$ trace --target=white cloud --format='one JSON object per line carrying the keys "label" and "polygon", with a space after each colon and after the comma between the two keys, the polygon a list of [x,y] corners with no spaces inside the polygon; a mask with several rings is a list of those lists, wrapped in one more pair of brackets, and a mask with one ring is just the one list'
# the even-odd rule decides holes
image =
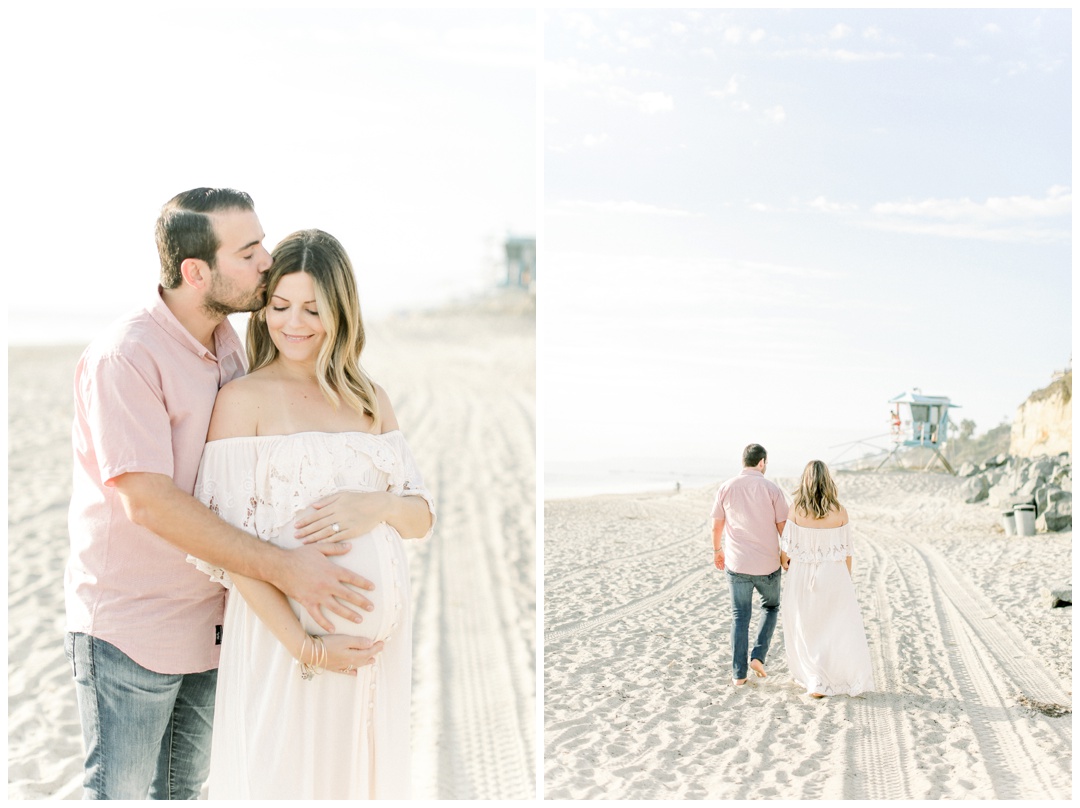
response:
{"label": "white cloud", "polygon": [[855,211],[859,208],[856,204],[831,202],[827,200],[824,196],[818,196],[808,204],[811,208],[820,212],[831,214],[837,214],[850,213]]}
{"label": "white cloud", "polygon": [[874,229],[922,235],[931,235],[949,238],[969,239],[1003,243],[1049,244],[1067,242],[1070,238],[1071,232],[1068,228],[1028,227],[1014,227],[992,228],[980,225],[963,223],[917,222],[894,220],[869,221],[865,225]]}
{"label": "white cloud", "polygon": [[1071,212],[1071,189],[1063,186],[1053,186],[1044,198],[1034,198],[1029,196],[991,197],[984,202],[975,202],[967,198],[959,199],[930,199],[914,202],[885,202],[874,205],[873,212],[882,215],[894,215],[951,221],[967,221],[989,223],[1005,223],[1020,220],[1068,216]]}
{"label": "white cloud", "polygon": [[620,42],[624,45],[634,48],[643,49],[652,47],[652,40],[648,37],[634,34],[624,29],[617,32],[617,36]]}
{"label": "white cloud", "polygon": [[855,62],[862,61],[877,61],[902,58],[903,54],[896,52],[883,52],[879,51],[867,52],[857,52],[844,49],[837,49],[823,52],[826,57],[837,61]]}
{"label": "white cloud", "polygon": [[875,41],[882,39],[883,31],[875,26],[870,26],[865,29],[862,35],[864,39]]}
{"label": "white cloud", "polygon": [[654,114],[671,111],[674,107],[674,101],[672,97],[660,92],[649,92],[638,95],[638,107],[641,112],[648,114]]}
{"label": "white cloud", "polygon": [[677,22],[671,22],[669,25],[669,32],[675,35],[680,36],[686,33],[689,29],[685,24]]}
{"label": "white cloud", "polygon": [[850,35],[854,30],[850,27],[842,23],[836,25],[829,33],[830,38],[835,39],[842,39]]}
{"label": "white cloud", "polygon": [[544,79],[547,84],[562,88],[574,85],[603,85],[626,79],[628,75],[627,70],[621,67],[616,68],[605,63],[595,64],[579,62],[575,59],[568,59],[558,62],[546,62],[544,66]]}
{"label": "white cloud", "polygon": [[698,53],[699,53],[707,58],[714,60],[717,58],[716,52],[711,48],[706,47],[699,49]]}
{"label": "white cloud", "polygon": [[738,263],[755,273],[762,273],[819,280],[843,278],[842,273],[830,270],[824,270],[806,266],[784,265],[748,261]]}
{"label": "white cloud", "polygon": [[744,33],[742,29],[736,26],[729,27],[724,30],[724,40],[731,44],[739,44],[742,40]]}
{"label": "white cloud", "polygon": [[815,50],[805,49],[795,49],[776,52],[776,56],[784,58],[800,58],[821,59],[845,62],[861,62],[891,60],[904,58],[904,54],[900,52],[872,51],[857,51],[841,48],[820,48]]}
{"label": "white cloud", "polygon": [[738,93],[738,82],[736,76],[732,76],[727,82],[722,90],[709,91],[707,95],[717,98],[724,98]]}
{"label": "white cloud", "polygon": [[602,133],[598,135],[586,134],[582,142],[583,145],[588,148],[592,148],[601,145],[609,140],[607,133]]}
{"label": "white cloud", "polygon": [[642,215],[680,218],[687,217],[700,217],[702,214],[680,209],[666,208],[645,203],[641,203],[630,200],[618,201],[609,200],[600,202],[583,200],[563,200],[547,208],[544,213],[554,215],[572,215],[582,213],[621,214]]}
{"label": "white cloud", "polygon": [[577,12],[569,12],[562,15],[563,24],[568,28],[584,38],[589,38],[599,30],[592,21],[591,17],[583,13]]}
{"label": "white cloud", "polygon": [[1013,60],[1005,63],[1006,74],[1009,76],[1016,76],[1028,72],[1029,68],[1028,64],[1026,62]]}
{"label": "white cloud", "polygon": [[764,39],[766,35],[764,30],[759,28],[754,30],[749,37],[751,43],[756,44],[760,42]]}
{"label": "white cloud", "polygon": [[998,25],[994,23],[988,23],[983,26],[982,30],[987,33],[992,35],[1000,33],[1002,29]]}
{"label": "white cloud", "polygon": [[[1005,242],[1049,243],[1069,240],[1069,219],[1071,212],[1071,188],[1054,185],[1042,199],[1029,196],[990,197],[981,203],[970,199],[928,199],[919,201],[885,202],[874,205],[872,211],[876,218],[868,222],[869,226],[896,231]],[[1054,223],[1043,224],[1042,220],[1059,220]]]}
{"label": "white cloud", "polygon": [[774,123],[778,124],[783,123],[786,118],[785,111],[780,104],[764,111],[765,116]]}

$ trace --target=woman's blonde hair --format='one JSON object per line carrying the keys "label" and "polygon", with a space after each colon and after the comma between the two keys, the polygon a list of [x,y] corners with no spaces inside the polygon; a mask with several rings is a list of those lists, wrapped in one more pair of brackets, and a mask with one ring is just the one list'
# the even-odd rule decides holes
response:
{"label": "woman's blonde hair", "polygon": [[[292,233],[276,246],[272,253],[273,263],[268,272],[266,298],[268,305],[280,279],[287,274],[302,272],[312,277],[319,318],[327,334],[316,359],[316,373],[320,387],[328,400],[336,407],[343,401],[355,410],[369,414],[376,430],[379,425],[379,409],[374,385],[360,365],[360,356],[365,344],[365,334],[352,265],[342,245],[331,235],[315,228]],[[247,335],[247,353],[250,370],[254,371],[271,363],[279,353],[269,335],[264,308],[250,316]]]}
{"label": "woman's blonde hair", "polygon": [[798,488],[794,493],[794,504],[796,511],[814,519],[824,519],[831,511],[839,511],[840,507],[835,484],[825,463],[819,460],[809,461],[805,468]]}

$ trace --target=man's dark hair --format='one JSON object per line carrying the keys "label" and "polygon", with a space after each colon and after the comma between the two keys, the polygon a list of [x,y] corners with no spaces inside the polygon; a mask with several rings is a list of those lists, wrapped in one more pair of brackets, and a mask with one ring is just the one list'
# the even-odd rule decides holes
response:
{"label": "man's dark hair", "polygon": [[178,194],[163,206],[155,227],[155,234],[161,265],[161,284],[163,288],[172,289],[180,285],[182,278],[180,267],[185,259],[194,258],[206,261],[212,269],[215,265],[215,256],[220,245],[208,213],[234,209],[254,210],[253,201],[248,194],[228,188],[197,188]]}
{"label": "man's dark hair", "polygon": [[743,463],[744,467],[756,467],[762,460],[767,458],[767,452],[760,444],[750,444],[744,449],[743,456]]}

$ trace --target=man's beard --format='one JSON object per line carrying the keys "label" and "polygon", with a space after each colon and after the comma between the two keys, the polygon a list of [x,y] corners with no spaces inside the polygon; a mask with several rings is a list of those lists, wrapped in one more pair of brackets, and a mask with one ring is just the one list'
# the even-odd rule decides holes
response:
{"label": "man's beard", "polygon": [[228,299],[228,295],[222,295],[216,276],[202,304],[202,311],[211,317],[227,316],[234,313],[258,311],[264,307],[266,288],[265,284],[260,286],[245,300]]}

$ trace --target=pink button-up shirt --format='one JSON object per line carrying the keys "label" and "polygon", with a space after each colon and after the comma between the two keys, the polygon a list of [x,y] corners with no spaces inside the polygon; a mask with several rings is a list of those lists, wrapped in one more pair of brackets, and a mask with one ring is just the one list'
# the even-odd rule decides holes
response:
{"label": "pink button-up shirt", "polygon": [[211,353],[182,326],[160,297],[161,288],[152,304],[122,319],[86,349],[76,369],[73,490],[69,513],[71,552],[65,574],[66,630],[86,633],[113,644],[143,667],[161,673],[193,673],[217,668],[226,590],[186,561],[186,553],[128,519],[113,479],[129,471],[168,474],[182,491],[193,491],[216,394],[222,385],[245,372],[243,345],[227,320],[214,331],[215,352]]}
{"label": "pink button-up shirt", "polygon": [[789,508],[782,490],[755,468],[743,468],[740,474],[722,484],[717,494],[712,514],[713,519],[725,519],[724,540],[725,568],[735,572],[751,575],[769,575],[780,567],[778,523],[786,521]]}

